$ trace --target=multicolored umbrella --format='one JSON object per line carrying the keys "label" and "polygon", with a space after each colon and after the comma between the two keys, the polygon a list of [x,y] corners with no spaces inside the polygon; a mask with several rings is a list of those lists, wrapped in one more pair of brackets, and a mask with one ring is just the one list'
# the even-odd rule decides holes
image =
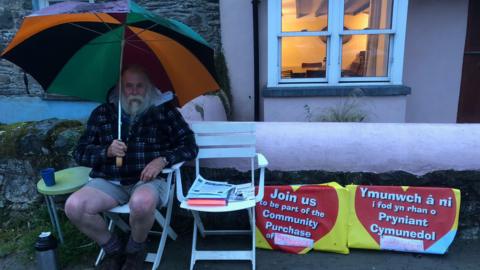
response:
{"label": "multicolored umbrella", "polygon": [[16,35],[0,56],[19,66],[37,80],[46,92],[67,95],[102,102],[106,101],[108,90],[118,83],[122,66],[139,65],[145,67],[154,85],[162,91],[174,91],[180,106],[203,93],[220,89],[214,77],[214,67],[213,50],[201,36],[185,25],[173,20],[162,18],[148,11],[131,1],[123,0],[121,1],[101,3],[65,2],[50,6],[26,17]]}

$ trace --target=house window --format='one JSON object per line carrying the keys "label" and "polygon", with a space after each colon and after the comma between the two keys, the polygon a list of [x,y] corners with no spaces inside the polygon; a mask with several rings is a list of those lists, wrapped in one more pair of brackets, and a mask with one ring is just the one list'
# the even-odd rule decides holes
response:
{"label": "house window", "polygon": [[407,8],[408,0],[270,0],[268,4],[268,49],[268,87],[285,86],[302,84],[335,85],[362,84],[368,83],[387,84],[401,84],[403,64],[403,53],[405,38]]}

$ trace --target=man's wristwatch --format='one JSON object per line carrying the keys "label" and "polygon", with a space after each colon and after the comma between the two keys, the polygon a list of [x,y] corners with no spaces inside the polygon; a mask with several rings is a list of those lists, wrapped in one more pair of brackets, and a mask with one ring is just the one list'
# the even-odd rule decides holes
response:
{"label": "man's wristwatch", "polygon": [[169,162],[168,161],[166,158],[167,157],[160,157],[163,162],[165,165],[166,166],[167,166]]}

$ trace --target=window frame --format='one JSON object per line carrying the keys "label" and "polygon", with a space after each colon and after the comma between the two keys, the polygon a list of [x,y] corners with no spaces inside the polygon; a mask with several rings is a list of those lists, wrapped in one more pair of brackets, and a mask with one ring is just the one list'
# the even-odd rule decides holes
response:
{"label": "window frame", "polygon": [[[408,0],[394,0],[393,3],[391,21],[391,29],[343,30],[344,21],[344,1],[333,0],[329,0],[328,7],[328,27],[327,31],[307,32],[281,32],[281,16],[282,0],[270,0],[267,7],[268,11],[268,26],[267,43],[268,47],[267,56],[268,61],[267,68],[267,87],[329,86],[386,85],[398,85],[402,84],[405,39],[406,33],[406,26],[408,7]],[[353,34],[386,34],[389,38],[388,63],[388,72],[386,77],[341,77],[341,64],[342,36]],[[327,36],[326,53],[326,74],[325,78],[309,78],[281,79],[281,38],[289,36]]]}

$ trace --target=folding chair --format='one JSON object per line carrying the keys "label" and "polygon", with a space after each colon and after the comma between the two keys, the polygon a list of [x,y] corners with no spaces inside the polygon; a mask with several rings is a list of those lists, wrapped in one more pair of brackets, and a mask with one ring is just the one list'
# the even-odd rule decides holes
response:
{"label": "folding chair", "polygon": [[[190,269],[193,269],[197,260],[247,260],[251,261],[252,269],[255,269],[255,237],[256,233],[255,220],[255,203],[263,199],[264,179],[264,170],[268,163],[263,155],[256,153],[255,144],[255,127],[253,123],[211,122],[201,122],[192,124],[192,128],[195,134],[196,141],[199,147],[199,153],[195,161],[196,169],[196,179],[200,178],[204,179],[200,173],[200,159],[209,159],[244,158],[250,159],[251,171],[251,191],[254,195],[255,183],[254,160],[257,159],[257,164],[260,169],[260,173],[258,185],[258,193],[252,198],[240,201],[231,201],[225,206],[193,206],[189,205],[183,193],[180,173],[176,174],[177,196],[182,208],[191,210],[194,218],[194,225]],[[200,218],[199,212],[208,212],[213,213],[235,211],[245,209],[247,209],[250,221],[250,230],[206,230]],[[203,237],[210,235],[226,235],[251,234],[252,240],[252,245],[251,250],[197,250],[197,229]]]}
{"label": "folding chair", "polygon": [[[180,168],[183,164],[183,162],[174,165],[170,168],[165,169],[161,172],[167,175],[167,186],[169,187],[168,194],[165,195],[166,200],[162,198],[162,203],[161,208],[167,207],[165,218],[157,208],[154,213],[156,222],[163,228],[162,232],[156,231],[150,231],[149,234],[157,235],[161,235],[156,253],[147,253],[145,261],[153,263],[152,270],[158,269],[168,235],[172,239],[176,241],[177,235],[169,225],[171,218],[175,185],[172,181],[173,174],[180,174]],[[126,232],[130,232],[130,226],[119,216],[122,214],[129,214],[130,210],[128,204],[124,204],[113,208],[104,213],[107,221],[108,221],[108,230],[113,232],[115,226]],[[95,263],[95,267],[99,264],[105,255],[104,249],[101,249]]]}

